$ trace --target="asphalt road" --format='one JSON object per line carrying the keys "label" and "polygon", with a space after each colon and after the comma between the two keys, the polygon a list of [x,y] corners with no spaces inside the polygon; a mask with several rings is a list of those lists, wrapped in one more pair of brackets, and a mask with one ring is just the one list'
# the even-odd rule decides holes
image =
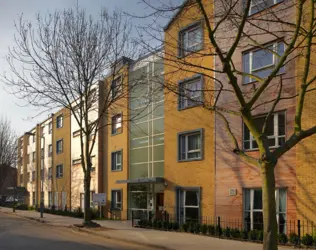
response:
{"label": "asphalt road", "polygon": [[152,248],[148,248],[137,245],[132,245],[127,243],[110,240],[98,236],[94,236],[90,234],[75,232],[67,228],[57,227],[41,224],[6,214],[0,212],[0,250],[62,250],[118,250],[152,250]]}

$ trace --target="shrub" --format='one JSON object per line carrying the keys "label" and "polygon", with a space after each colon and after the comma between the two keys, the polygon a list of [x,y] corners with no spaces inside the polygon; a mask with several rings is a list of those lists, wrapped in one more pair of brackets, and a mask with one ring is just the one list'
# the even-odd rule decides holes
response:
{"label": "shrub", "polygon": [[195,231],[195,224],[192,222],[187,223],[189,224],[189,226],[188,230],[190,233],[194,233]]}
{"label": "shrub", "polygon": [[303,245],[308,246],[312,246],[313,244],[313,238],[310,234],[306,234],[302,237],[301,241]]}
{"label": "shrub", "polygon": [[286,244],[288,242],[288,238],[286,234],[282,233],[281,233],[279,234],[278,235],[278,242],[281,244]]}
{"label": "shrub", "polygon": [[184,223],[184,225],[183,223],[181,227],[184,232],[188,232],[189,226],[187,223]]}
{"label": "shrub", "polygon": [[223,229],[223,236],[228,237],[228,238],[231,237],[231,229],[227,227],[225,228],[227,229]]}
{"label": "shrub", "polygon": [[299,238],[297,234],[295,233],[291,233],[289,236],[289,240],[291,244],[296,245],[298,245],[299,241]]}
{"label": "shrub", "polygon": [[169,222],[167,221],[163,221],[162,224],[162,228],[166,230],[170,229],[169,228]]}
{"label": "shrub", "polygon": [[82,218],[84,214],[83,213],[81,207],[76,207],[78,208],[74,209],[74,213],[73,211],[75,217],[81,218],[81,216]]}
{"label": "shrub", "polygon": [[163,221],[158,220],[156,226],[157,229],[161,229],[163,225],[162,222]]}
{"label": "shrub", "polygon": [[216,233],[215,226],[213,225],[208,225],[208,233],[211,235],[215,235]]}
{"label": "shrub", "polygon": [[26,204],[19,204],[16,208],[16,209],[21,210],[28,210],[28,205]]}
{"label": "shrub", "polygon": [[257,240],[257,236],[258,234],[257,230],[252,230],[248,232],[248,239],[254,241],[256,241]]}
{"label": "shrub", "polygon": [[240,233],[240,238],[244,240],[247,240],[248,238],[248,232],[246,230],[242,230]]}
{"label": "shrub", "polygon": [[216,228],[216,235],[221,236],[222,234],[222,228],[217,225]]}
{"label": "shrub", "polygon": [[205,234],[203,235],[207,234],[208,228],[209,227],[205,224],[204,223],[201,227],[201,230],[202,234]]}
{"label": "shrub", "polygon": [[201,224],[197,223],[195,223],[194,226],[194,233],[199,234],[200,234],[201,230]]}
{"label": "shrub", "polygon": [[172,229],[176,231],[179,230],[179,223],[175,222],[173,223],[172,224]]}
{"label": "shrub", "polygon": [[263,241],[264,233],[262,230],[258,230],[257,233],[257,240],[259,241]]}
{"label": "shrub", "polygon": [[241,237],[241,233],[239,229],[235,228],[236,229],[231,229],[231,237],[236,238],[240,238]]}

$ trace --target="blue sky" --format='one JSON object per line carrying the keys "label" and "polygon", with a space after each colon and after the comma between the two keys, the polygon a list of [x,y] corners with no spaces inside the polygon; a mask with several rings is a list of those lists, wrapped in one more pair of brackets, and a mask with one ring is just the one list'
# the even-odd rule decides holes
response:
{"label": "blue sky", "polygon": [[[5,57],[8,51],[8,47],[13,45],[13,40],[15,31],[14,22],[22,12],[25,18],[32,21],[38,12],[42,13],[54,11],[56,9],[62,9],[76,6],[77,0],[6,0],[0,0],[0,69],[1,73],[9,70]],[[35,124],[46,118],[48,114],[43,114],[40,116],[34,118],[35,115],[39,113],[39,111],[27,105],[10,94],[6,90],[7,87],[0,81],[0,116],[3,116],[11,120],[12,127],[14,128],[19,135],[35,126]],[[101,7],[104,6],[111,10],[118,8],[131,13],[139,14],[144,14],[149,10],[144,9],[144,5],[138,0],[78,0],[79,4],[80,6],[85,8],[89,13],[97,14]],[[135,24],[139,24],[147,21],[138,19],[136,20],[132,20]]]}

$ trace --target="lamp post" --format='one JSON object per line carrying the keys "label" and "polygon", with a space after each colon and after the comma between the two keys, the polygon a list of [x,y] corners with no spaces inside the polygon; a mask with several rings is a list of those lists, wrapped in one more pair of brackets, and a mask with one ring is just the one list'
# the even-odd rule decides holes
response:
{"label": "lamp post", "polygon": [[[45,146],[45,138],[42,134],[40,138],[43,140],[43,148],[41,148],[41,141],[40,144],[40,151],[41,165],[41,169],[40,176],[41,174],[40,181],[41,186],[40,197],[40,217],[43,218],[44,208],[44,203],[43,190],[44,172],[44,162],[45,150],[44,152]],[[37,135],[35,133],[27,132],[26,135],[30,135],[33,136]]]}

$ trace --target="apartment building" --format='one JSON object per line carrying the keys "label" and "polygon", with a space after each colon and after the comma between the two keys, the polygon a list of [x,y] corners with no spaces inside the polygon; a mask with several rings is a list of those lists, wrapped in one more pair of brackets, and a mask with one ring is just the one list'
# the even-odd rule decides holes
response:
{"label": "apartment building", "polygon": [[[142,213],[160,218],[164,210],[180,222],[190,219],[222,217],[243,219],[250,230],[262,225],[262,206],[261,177],[259,169],[248,165],[232,152],[231,139],[226,130],[223,120],[208,109],[215,101],[223,108],[238,109],[238,103],[225,76],[215,71],[223,69],[219,59],[214,56],[203,15],[194,1],[187,1],[165,27],[164,51],[158,51],[135,60],[123,57],[117,63],[117,68],[99,83],[99,109],[91,113],[91,121],[97,114],[102,115],[94,151],[91,192],[106,193],[107,203],[103,211],[106,216],[115,216],[122,219],[129,219]],[[83,175],[80,162],[79,128],[67,109],[63,109],[52,116],[52,132],[51,139],[45,137],[46,146],[52,145],[45,154],[45,166],[51,177],[51,188],[44,189],[44,200],[59,207],[83,207]],[[275,170],[276,183],[277,215],[280,232],[285,232],[284,221],[299,219],[316,220],[314,211],[315,197],[315,151],[313,146],[314,136],[303,141],[280,159]],[[20,182],[30,191],[30,204],[37,205],[40,190],[38,186],[40,155],[35,148],[40,148],[40,140],[28,135],[19,138],[19,166]],[[267,53],[244,38],[234,53],[233,62],[237,70],[264,76],[271,71],[277,60],[273,53]],[[282,144],[294,130],[293,123],[296,101],[292,98],[278,103],[269,125],[271,147],[275,148]],[[272,15],[271,8],[284,20],[295,20],[296,12],[290,1],[274,1],[267,5],[252,5],[249,15],[258,18]],[[302,57],[293,58],[281,69],[274,85],[282,76],[284,88],[289,95],[295,95],[298,87],[297,79],[302,73]],[[240,117],[225,115],[240,145],[252,156],[258,157],[258,149],[254,139]],[[269,33],[257,37],[259,42],[269,47],[278,54],[284,53],[289,34],[281,35],[281,27],[271,24]],[[236,31],[230,23],[223,23],[216,36],[224,52],[231,46]],[[302,122],[304,128],[316,124],[315,103],[312,93],[307,93]],[[222,14],[222,1],[203,0],[204,5],[212,24],[219,21],[213,17]],[[244,92],[250,93],[259,86],[252,78],[239,76],[238,80]],[[262,122],[272,105],[268,103],[256,109],[258,127]],[[215,80],[223,83],[226,90],[216,99],[214,95]],[[37,135],[43,125],[51,123],[47,120],[29,132]],[[102,109],[109,97],[113,102],[104,114]],[[262,103],[275,93],[270,89],[262,97]],[[253,26],[247,25],[247,32],[259,32]],[[235,7],[242,10],[242,0]],[[256,56],[261,58],[262,62],[256,61]],[[49,137],[49,130],[43,133]]]}

